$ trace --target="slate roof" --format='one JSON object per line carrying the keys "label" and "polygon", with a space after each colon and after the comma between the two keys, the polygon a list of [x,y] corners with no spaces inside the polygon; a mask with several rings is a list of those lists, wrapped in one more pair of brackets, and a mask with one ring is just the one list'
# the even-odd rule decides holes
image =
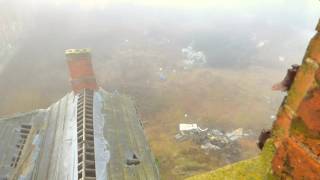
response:
{"label": "slate roof", "polygon": [[[5,179],[36,179],[41,180],[46,179],[50,180],[53,179],[57,180],[66,179],[70,180],[79,179],[78,174],[81,159],[79,157],[80,153],[79,138],[79,113],[77,109],[79,105],[79,94],[70,93],[52,105],[48,109],[38,110],[24,114],[18,114],[14,116],[0,119],[0,180]],[[92,110],[94,147],[89,147],[94,150],[94,163],[85,167],[94,168],[95,173],[94,177],[83,178],[85,179],[111,179],[115,180],[128,179],[144,179],[148,180],[159,179],[159,174],[158,169],[143,132],[143,128],[137,115],[134,103],[129,97],[116,93],[110,93],[101,89],[93,93],[93,103],[91,106]]]}

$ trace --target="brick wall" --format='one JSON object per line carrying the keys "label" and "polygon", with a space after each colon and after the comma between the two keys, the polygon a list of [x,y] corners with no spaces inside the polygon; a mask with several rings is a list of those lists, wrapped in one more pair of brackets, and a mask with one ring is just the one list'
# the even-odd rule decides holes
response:
{"label": "brick wall", "polygon": [[320,59],[320,21],[316,29],[318,32],[311,40],[302,64],[288,93],[288,94],[279,110],[276,122],[274,123],[272,132],[275,140],[274,142],[277,149],[272,162],[272,167],[275,174],[281,177],[281,179],[320,179],[320,71],[319,67]]}

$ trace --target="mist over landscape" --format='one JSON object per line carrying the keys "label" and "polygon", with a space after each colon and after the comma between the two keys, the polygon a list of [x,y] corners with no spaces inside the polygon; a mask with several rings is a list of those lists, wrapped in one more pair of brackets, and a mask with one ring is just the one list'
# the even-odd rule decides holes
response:
{"label": "mist over landscape", "polygon": [[[37,108],[46,108],[70,91],[68,71],[64,54],[64,49],[75,48],[90,48],[93,55],[92,59],[98,82],[106,91],[125,93],[133,98],[145,127],[145,133],[158,162],[163,179],[179,179],[192,175],[215,169],[229,163],[255,156],[259,151],[256,147],[255,142],[260,131],[271,127],[275,115],[285,93],[271,92],[271,86],[282,79],[291,64],[301,64],[308,42],[313,35],[320,13],[320,2],[315,0],[249,1],[230,0],[224,2],[216,1],[188,1],[162,2],[141,0],[136,2],[128,1],[42,1],[8,1],[0,0],[0,116],[7,116],[14,113],[30,111]],[[215,128],[225,132],[240,128],[251,132],[252,136],[239,141],[240,152],[230,159],[225,153],[215,152],[205,153],[199,146],[191,141],[177,142],[174,137],[178,132],[178,123],[195,123],[204,128]]]}

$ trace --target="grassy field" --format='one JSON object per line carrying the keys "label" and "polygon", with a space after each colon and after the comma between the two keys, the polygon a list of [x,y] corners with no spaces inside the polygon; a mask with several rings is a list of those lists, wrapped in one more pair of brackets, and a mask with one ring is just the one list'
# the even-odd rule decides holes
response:
{"label": "grassy field", "polygon": [[[150,64],[143,68],[133,63],[121,71],[108,64],[104,65],[98,64],[97,75],[101,85],[109,91],[117,90],[130,96],[135,100],[139,114],[144,123],[146,135],[159,164],[161,174],[164,180],[179,179],[220,167],[228,163],[219,153],[211,153],[207,154],[196,144],[190,141],[178,143],[174,137],[178,132],[178,123],[197,123],[203,128],[215,128],[227,131],[233,130],[240,127],[255,132],[255,136],[249,139],[244,139],[240,141],[242,152],[236,160],[244,159],[255,156],[259,152],[255,144],[258,132],[263,128],[270,128],[272,123],[270,116],[275,114],[282,98],[281,93],[270,91],[271,85],[283,77],[283,72],[259,67],[241,69],[205,68],[197,68],[186,70],[182,68],[164,68],[163,72],[167,79],[162,81],[159,77],[159,65]],[[69,89],[65,79],[66,74],[55,76],[55,72],[47,74],[43,72],[41,76],[33,76],[30,80],[23,74],[13,77],[6,75],[13,81],[5,81],[7,85],[2,88],[2,99],[0,103],[1,115],[29,111],[36,108],[45,108],[63,96]],[[51,83],[50,77],[56,77],[55,83]],[[187,119],[184,114],[188,114]]]}
{"label": "grassy field", "polygon": [[[161,173],[163,179],[182,179],[186,177],[220,167],[228,163],[219,153],[214,153],[206,154],[198,145],[188,141],[177,143],[174,137],[178,132],[178,123],[197,123],[202,127],[216,128],[228,131],[241,127],[254,132],[254,136],[240,141],[241,151],[240,156],[234,159],[240,160],[255,156],[259,151],[255,145],[257,136],[261,129],[271,127],[272,122],[270,116],[275,114],[282,98],[281,93],[270,91],[271,87],[274,82],[278,81],[283,74],[271,69],[266,69],[259,67],[252,67],[252,68],[240,70],[230,69],[198,68],[187,70],[175,70],[177,71],[163,70],[167,77],[167,80],[160,80],[157,75],[152,76],[146,81],[128,81],[117,87],[122,91],[132,96],[135,100],[137,104],[139,112],[145,127],[145,132],[159,164]],[[111,81],[105,83],[111,85]],[[188,114],[187,119],[184,114]]]}

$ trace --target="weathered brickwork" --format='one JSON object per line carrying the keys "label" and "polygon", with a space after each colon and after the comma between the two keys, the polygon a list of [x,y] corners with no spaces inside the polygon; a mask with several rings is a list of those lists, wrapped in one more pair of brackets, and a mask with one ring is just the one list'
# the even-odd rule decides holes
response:
{"label": "weathered brickwork", "polygon": [[278,148],[273,161],[273,169],[276,174],[283,179],[309,179],[311,180],[319,178],[319,171],[320,167],[319,160],[310,151],[307,146],[292,138],[285,138],[282,145]]}
{"label": "weathered brickwork", "polygon": [[[275,139],[274,143],[277,149],[272,162],[272,167],[275,175],[276,175],[282,179],[320,179],[320,86],[319,88],[320,76],[319,64],[320,62],[320,34],[319,32],[311,40],[302,64],[298,72],[291,88],[289,89],[287,97],[279,111],[277,119],[273,127],[273,135]],[[320,30],[320,22],[317,27],[317,31]]]}
{"label": "weathered brickwork", "polygon": [[71,80],[71,84],[74,92],[79,92],[84,89],[88,89],[95,90],[98,88],[92,66],[91,59],[91,55],[89,50],[87,49],[70,49],[65,52],[68,63],[69,71]]}

